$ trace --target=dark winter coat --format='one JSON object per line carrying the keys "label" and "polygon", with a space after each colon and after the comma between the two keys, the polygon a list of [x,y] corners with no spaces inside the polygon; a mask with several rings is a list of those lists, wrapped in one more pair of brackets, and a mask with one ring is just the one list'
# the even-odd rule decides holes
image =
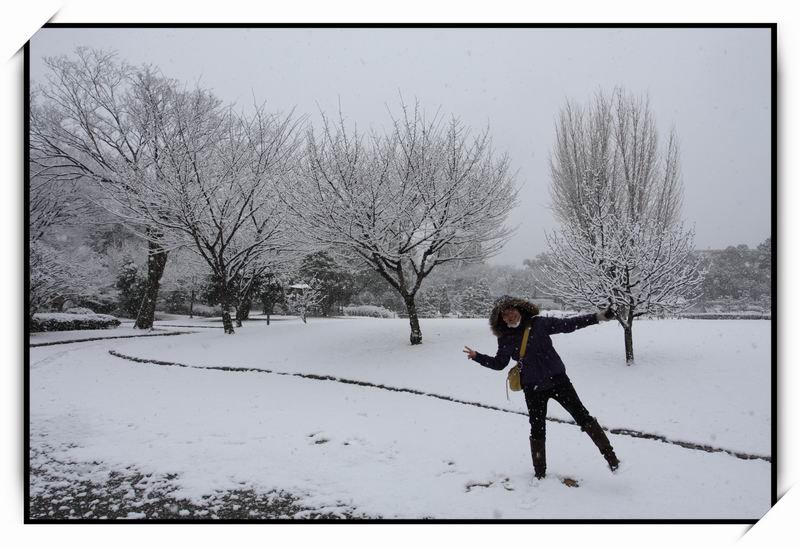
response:
{"label": "dark winter coat", "polygon": [[[488,368],[499,370],[505,369],[511,359],[518,361],[523,335],[528,322],[533,322],[527,345],[525,356],[522,361],[521,380],[524,390],[545,390],[569,381],[563,362],[553,346],[550,335],[569,332],[598,323],[597,315],[593,313],[566,318],[559,318],[539,316],[539,310],[536,305],[520,299],[507,298],[497,302],[490,315],[489,322],[493,333],[497,336],[498,348],[496,356],[492,357],[478,352],[475,361]],[[501,310],[510,305],[520,311],[522,318],[519,326],[515,328],[508,327],[501,317]]]}

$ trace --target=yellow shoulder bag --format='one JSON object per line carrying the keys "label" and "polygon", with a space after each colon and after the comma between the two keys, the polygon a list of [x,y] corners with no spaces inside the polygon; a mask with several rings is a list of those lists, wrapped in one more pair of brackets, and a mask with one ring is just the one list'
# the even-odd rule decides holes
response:
{"label": "yellow shoulder bag", "polygon": [[524,333],[519,355],[519,360],[509,371],[507,377],[507,399],[508,397],[508,390],[514,391],[518,391],[522,390],[521,379],[521,362],[525,354],[530,331],[532,326],[532,322],[529,322]]}

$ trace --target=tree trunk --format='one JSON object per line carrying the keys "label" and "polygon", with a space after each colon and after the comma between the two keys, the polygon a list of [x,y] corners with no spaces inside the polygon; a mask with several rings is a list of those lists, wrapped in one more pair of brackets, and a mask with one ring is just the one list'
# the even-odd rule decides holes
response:
{"label": "tree trunk", "polygon": [[192,318],[194,317],[194,282],[192,282],[192,289],[190,293],[189,294],[189,317]]}
{"label": "tree trunk", "polygon": [[626,363],[629,366],[634,365],[633,337],[632,336],[632,324],[633,322],[631,317],[627,324],[623,324],[625,345]]}
{"label": "tree trunk", "polygon": [[263,312],[266,316],[266,323],[268,327],[270,324],[270,318],[274,308],[274,302],[271,297],[262,297],[262,306]]}
{"label": "tree trunk", "polygon": [[414,295],[410,296],[404,296],[404,300],[407,308],[411,330],[410,339],[410,343],[413,345],[422,344],[422,335],[415,303],[414,300]]}
{"label": "tree trunk", "polygon": [[153,325],[154,321],[156,303],[160,287],[160,281],[164,271],[167,260],[168,252],[160,245],[152,241],[148,242],[148,271],[146,287],[136,320],[134,327],[140,329],[151,329]]}
{"label": "tree trunk", "polygon": [[243,313],[243,309],[244,303],[240,302],[234,307],[235,317],[235,323],[236,327],[242,327],[242,322],[244,314]]}
{"label": "tree trunk", "polygon": [[235,333],[233,324],[230,312],[230,301],[228,289],[223,287],[222,290],[222,302],[221,302],[223,326],[225,334],[233,334]]}
{"label": "tree trunk", "polygon": [[236,327],[242,327],[242,321],[248,319],[251,307],[251,303],[250,300],[245,300],[240,302],[236,308]]}
{"label": "tree trunk", "polygon": [[242,327],[242,322],[245,320],[250,319],[250,308],[252,305],[249,298],[239,303],[240,304],[236,308],[236,327]]}
{"label": "tree trunk", "polygon": [[229,307],[227,303],[222,305],[222,314],[223,326],[225,334],[233,334],[235,333],[231,315]]}

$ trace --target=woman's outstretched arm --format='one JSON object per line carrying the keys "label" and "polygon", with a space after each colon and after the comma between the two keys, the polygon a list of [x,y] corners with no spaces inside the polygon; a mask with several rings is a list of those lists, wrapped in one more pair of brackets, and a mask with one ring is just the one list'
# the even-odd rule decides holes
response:
{"label": "woman's outstretched arm", "polygon": [[503,345],[498,345],[498,349],[497,353],[494,357],[480,353],[466,346],[463,352],[467,353],[467,357],[475,361],[485,367],[496,370],[502,370],[507,366],[512,355],[505,349]]}
{"label": "woman's outstretched arm", "polygon": [[614,315],[613,309],[609,308],[604,311],[565,318],[559,318],[543,316],[537,316],[537,323],[547,334],[567,333],[605,321],[612,319]]}

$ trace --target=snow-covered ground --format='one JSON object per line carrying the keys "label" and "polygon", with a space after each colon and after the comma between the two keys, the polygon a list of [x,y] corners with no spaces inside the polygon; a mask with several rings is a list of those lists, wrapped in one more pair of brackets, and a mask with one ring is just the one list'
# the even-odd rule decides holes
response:
{"label": "snow-covered ground", "polygon": [[[408,321],[346,318],[329,320],[248,322],[231,337],[218,328],[178,336],[105,340],[30,349],[30,419],[32,447],[61,462],[98,463],[75,468],[64,480],[102,479],[108,471],[132,467],[146,474],[168,477],[178,489],[173,495],[199,501],[204,494],[246,487],[261,493],[279,489],[294,494],[307,506],[334,512],[342,508],[382,518],[590,518],[759,519],[770,507],[770,463],[761,459],[743,460],[723,452],[709,453],[651,440],[609,435],[624,465],[613,475],[587,436],[573,425],[548,422],[548,480],[532,481],[527,417],[406,392],[256,371],[241,372],[172,367],[136,363],[109,355],[111,349],[126,356],[198,366],[323,375],[424,392],[524,413],[522,393],[505,396],[505,372],[490,371],[465,358],[464,344],[491,354],[497,346],[485,320],[422,320],[423,345],[410,346]],[[635,324],[636,366],[624,366],[621,330],[611,322],[553,338],[586,408],[606,427],[632,429],[742,453],[770,456],[770,321],[651,320]],[[213,321],[176,318],[158,325],[213,325]],[[32,495],[46,494],[47,481],[33,478]],[[571,476],[580,482],[579,489],[563,486],[555,476]],[[556,402],[550,402],[549,417],[569,418]]]}

